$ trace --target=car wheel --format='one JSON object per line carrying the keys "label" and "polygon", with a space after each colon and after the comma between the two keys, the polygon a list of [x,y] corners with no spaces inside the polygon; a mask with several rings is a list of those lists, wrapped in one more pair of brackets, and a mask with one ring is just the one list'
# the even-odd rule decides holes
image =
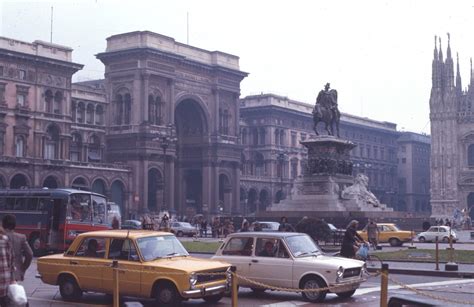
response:
{"label": "car wheel", "polygon": [[221,300],[224,295],[222,294],[217,294],[219,295],[215,295],[203,297],[204,300],[209,303],[216,303]]}
{"label": "car wheel", "polygon": [[[302,286],[299,288],[306,289],[317,289],[324,288],[326,285],[320,278],[312,276],[307,278],[302,282]],[[321,302],[325,299],[327,292],[328,291],[316,291],[314,292],[302,292],[302,295],[304,299],[308,301],[313,303],[317,302]]]}
{"label": "car wheel", "polygon": [[336,293],[337,296],[343,298],[348,298],[352,296],[356,291],[357,290],[353,290],[344,292]]}
{"label": "car wheel", "polygon": [[402,244],[402,243],[399,239],[395,238],[391,238],[389,241],[389,243],[392,247],[401,246]]}
{"label": "car wheel", "polygon": [[182,299],[175,287],[174,285],[168,282],[161,282],[163,283],[159,283],[156,287],[155,294],[155,301],[156,299],[157,306],[176,306],[180,304]]}
{"label": "car wheel", "polygon": [[251,289],[254,293],[258,295],[263,293],[267,290],[264,288],[253,288],[255,287],[251,288]]}
{"label": "car wheel", "polygon": [[447,237],[443,237],[442,242],[447,243],[449,243],[449,238]]}
{"label": "car wheel", "polygon": [[419,239],[419,242],[423,243],[427,241],[426,240],[425,237],[421,236],[423,237],[419,237],[418,241]]}
{"label": "car wheel", "polygon": [[59,288],[61,296],[64,300],[69,301],[77,301],[81,298],[83,293],[76,281],[72,276],[66,276],[59,279]]}
{"label": "car wheel", "polygon": [[178,231],[177,234],[178,237],[182,237],[183,236],[183,232],[182,231]]}

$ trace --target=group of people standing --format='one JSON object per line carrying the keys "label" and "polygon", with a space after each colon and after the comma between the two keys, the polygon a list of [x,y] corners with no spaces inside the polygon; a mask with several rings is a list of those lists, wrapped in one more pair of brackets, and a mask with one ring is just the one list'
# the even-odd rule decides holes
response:
{"label": "group of people standing", "polygon": [[7,294],[9,285],[15,283],[23,281],[26,271],[30,265],[33,257],[33,253],[26,239],[25,235],[15,232],[16,222],[15,216],[6,214],[2,220],[2,227],[0,227],[0,307],[5,307],[9,306],[8,298]]}

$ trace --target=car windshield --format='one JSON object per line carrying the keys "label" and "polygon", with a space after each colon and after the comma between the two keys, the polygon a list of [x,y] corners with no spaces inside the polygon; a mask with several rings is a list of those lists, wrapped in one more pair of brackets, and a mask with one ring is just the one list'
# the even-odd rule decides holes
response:
{"label": "car windshield", "polygon": [[189,254],[177,238],[171,235],[165,235],[163,236],[156,236],[140,238],[137,240],[139,249],[142,256],[145,261],[151,261],[156,259],[169,257],[180,256],[188,256]]}
{"label": "car windshield", "polygon": [[189,223],[185,222],[181,222],[180,224],[179,222],[179,226],[183,227],[192,228],[194,227]]}
{"label": "car windshield", "polygon": [[332,224],[329,223],[327,224],[331,231],[334,231],[338,229]]}
{"label": "car windshield", "polygon": [[321,251],[314,241],[310,237],[306,235],[296,235],[294,236],[290,236],[286,238],[286,242],[292,254],[296,257],[300,257],[317,255],[321,254]]}

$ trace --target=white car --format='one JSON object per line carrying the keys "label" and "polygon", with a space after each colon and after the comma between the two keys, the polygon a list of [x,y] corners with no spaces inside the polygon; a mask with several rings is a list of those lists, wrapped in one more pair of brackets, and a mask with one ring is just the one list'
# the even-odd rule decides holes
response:
{"label": "white car", "polygon": [[[331,287],[330,292],[335,293],[341,297],[347,298],[353,295],[361,283],[365,281],[365,266],[364,262],[352,259],[324,255],[314,241],[306,234],[290,232],[242,232],[230,234],[211,259],[228,262],[236,266],[238,275],[266,285],[272,290],[276,287],[306,289]],[[328,290],[315,292],[301,292],[305,300],[312,302],[323,302]],[[255,292],[262,292],[267,290],[243,279],[238,281],[240,286],[249,287]]]}
{"label": "white car", "polygon": [[270,231],[268,232],[274,231],[278,231],[280,225],[281,224],[277,222],[261,221],[256,221],[251,224],[249,229],[251,230],[249,231],[254,231],[255,229],[255,225],[258,223],[261,228],[261,231]]}
{"label": "white car", "polygon": [[419,242],[435,241],[437,236],[439,241],[445,242],[449,242],[449,240],[450,234],[453,242],[456,242],[458,238],[456,232],[453,230],[448,226],[431,226],[428,230],[417,235],[417,238]]}

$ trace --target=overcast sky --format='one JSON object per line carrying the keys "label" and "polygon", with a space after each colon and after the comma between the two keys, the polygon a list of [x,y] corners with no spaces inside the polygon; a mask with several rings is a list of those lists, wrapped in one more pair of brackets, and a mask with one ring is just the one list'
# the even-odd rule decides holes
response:
{"label": "overcast sky", "polygon": [[327,81],[339,92],[339,109],[344,112],[377,120],[395,122],[400,130],[429,133],[429,98],[431,86],[431,67],[435,35],[441,36],[444,55],[446,55],[447,33],[451,33],[451,46],[454,56],[459,52],[463,87],[468,85],[470,72],[469,60],[474,54],[474,1],[380,1],[332,1],[296,1],[216,0],[130,1],[108,0],[16,1],[0,0],[0,35],[30,42],[37,40],[50,41],[50,26],[51,6],[54,6],[53,43],[73,47],[73,61],[86,66],[74,76],[75,81],[103,78],[103,65],[93,55],[105,51],[106,38],[115,34],[140,30],[148,30],[172,37],[178,42],[187,43],[187,15],[189,15],[189,44],[203,49],[223,51],[240,57],[240,69],[251,74],[241,83],[241,96],[271,92],[297,100],[313,104],[317,94]]}

